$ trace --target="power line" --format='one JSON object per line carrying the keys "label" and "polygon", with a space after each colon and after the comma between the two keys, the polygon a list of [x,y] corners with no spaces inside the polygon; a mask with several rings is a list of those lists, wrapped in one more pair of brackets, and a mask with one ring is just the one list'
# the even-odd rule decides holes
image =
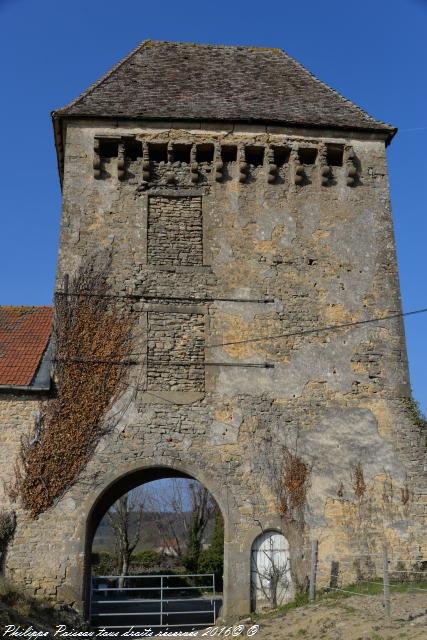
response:
{"label": "power line", "polygon": [[408,312],[404,312],[392,314],[378,318],[372,318],[365,320],[351,322],[303,330],[288,333],[271,335],[261,337],[257,337],[241,340],[231,341],[214,344],[209,344],[204,347],[207,348],[214,348],[239,344],[243,344],[292,337],[316,333],[339,330],[340,329],[388,320],[418,314],[427,313],[427,308],[415,310]]}
{"label": "power line", "polygon": [[266,362],[260,363],[239,363],[227,362],[183,361],[178,361],[172,362],[165,360],[152,359],[148,358],[146,362],[152,366],[159,364],[170,366],[184,367],[189,366],[203,367],[204,366],[218,366],[241,367],[269,368],[274,368],[274,364]]}
{"label": "power line", "polygon": [[[147,362],[150,366],[162,365],[180,367],[191,367],[217,366],[240,367],[271,368],[274,368],[274,364],[266,362],[262,363],[243,363],[192,361],[182,361],[152,360],[148,359]],[[54,358],[52,362],[69,362],[91,364],[107,364],[121,366],[132,366],[140,364],[144,364],[144,362],[128,360],[117,360],[119,361],[91,358]],[[132,355],[145,355],[141,353],[142,354],[129,354]]]}
{"label": "power line", "polygon": [[[413,315],[427,313],[427,307],[416,310],[391,314],[378,318],[373,318],[357,321],[302,330],[286,333],[255,337],[242,340],[230,341],[205,345],[205,349],[215,348],[273,340],[338,330],[355,326],[360,326]],[[203,365],[220,366],[252,366],[268,368],[272,368],[275,366],[270,363],[214,363],[204,362]],[[68,361],[101,363],[123,365],[130,365],[141,364],[140,362],[128,361],[89,360],[81,359],[68,359]],[[146,336],[146,331],[130,338],[130,340],[134,340],[138,335],[142,335]],[[134,353],[129,355],[146,355],[143,353]],[[62,361],[66,359],[57,358],[52,361]]]}
{"label": "power line", "polygon": [[243,298],[221,297],[205,296],[199,297],[191,296],[170,296],[147,294],[109,294],[86,292],[79,292],[57,291],[55,295],[67,297],[87,297],[121,299],[148,300],[163,300],[180,301],[203,302],[214,302],[218,301],[223,302],[251,303],[270,304],[274,304],[274,298],[270,297],[258,298]]}

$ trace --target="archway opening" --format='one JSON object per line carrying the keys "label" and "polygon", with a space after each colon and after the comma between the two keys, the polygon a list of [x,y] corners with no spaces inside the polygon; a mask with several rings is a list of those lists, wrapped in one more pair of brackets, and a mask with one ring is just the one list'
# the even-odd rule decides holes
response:
{"label": "archway opening", "polygon": [[86,561],[86,599],[87,613],[93,626],[119,630],[133,628],[182,628],[207,626],[215,622],[222,604],[223,563],[224,559],[224,525],[222,513],[214,497],[202,483],[184,472],[168,468],[154,468],[137,471],[120,478],[104,491],[92,509],[87,526]]}
{"label": "archway opening", "polygon": [[294,590],[291,577],[289,544],[283,533],[273,530],[268,530],[259,535],[253,542],[251,552],[251,609],[258,612],[263,610],[274,609],[294,598]]}

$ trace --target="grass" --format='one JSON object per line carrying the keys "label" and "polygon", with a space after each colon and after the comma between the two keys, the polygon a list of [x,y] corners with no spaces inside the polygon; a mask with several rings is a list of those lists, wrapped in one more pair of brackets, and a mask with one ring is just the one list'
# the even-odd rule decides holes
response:
{"label": "grass", "polygon": [[[369,582],[363,582],[363,581],[342,587],[343,591],[330,591],[327,589],[319,592],[317,601],[322,598],[337,599],[347,598],[357,594],[370,595],[378,595],[383,594],[383,582],[381,578],[375,578]],[[393,593],[413,593],[420,589],[425,589],[427,593],[427,581],[420,582],[408,582],[390,583],[390,589],[391,597]]]}
{"label": "grass", "polygon": [[250,616],[254,621],[268,618],[274,616],[281,615],[285,615],[289,611],[309,604],[309,599],[307,593],[297,593],[294,600],[282,605],[280,605],[275,609],[268,611],[260,613],[254,613]]}
{"label": "grass", "polygon": [[[323,603],[327,606],[332,606],[338,600],[344,600],[355,595],[361,594],[374,596],[383,594],[383,583],[382,578],[374,578],[370,582],[360,582],[348,585],[342,587],[343,591],[332,591],[325,589],[318,592],[314,604]],[[298,593],[294,600],[269,611],[260,613],[253,613],[251,617],[253,621],[262,620],[283,615],[292,610],[310,604],[307,593]],[[407,582],[391,583],[390,587],[391,599],[394,593],[420,593],[419,589],[425,589],[427,594],[427,581],[419,582]],[[351,607],[345,606],[345,609],[352,613],[357,610]]]}

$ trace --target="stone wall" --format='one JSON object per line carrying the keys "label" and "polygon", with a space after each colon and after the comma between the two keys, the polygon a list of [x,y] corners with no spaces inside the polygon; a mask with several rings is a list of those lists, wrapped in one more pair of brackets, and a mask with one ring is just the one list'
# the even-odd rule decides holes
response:
{"label": "stone wall", "polygon": [[11,509],[13,505],[9,497],[8,486],[13,483],[15,475],[14,472],[14,467],[20,447],[21,438],[26,435],[33,433],[34,429],[35,419],[33,414],[39,411],[39,402],[41,398],[36,395],[24,394],[17,395],[11,394],[2,394],[0,397],[0,467],[1,471],[0,494],[0,508]]}
{"label": "stone wall", "polygon": [[[213,492],[225,518],[225,613],[232,617],[248,612],[250,599],[249,569],[251,544],[262,529],[282,529],[290,542],[293,577],[303,584],[308,570],[307,548],[310,538],[319,538],[321,568],[328,571],[330,562],[367,549],[373,554],[388,540],[393,562],[410,566],[421,556],[427,559],[425,483],[426,445],[424,431],[413,422],[408,402],[409,384],[402,322],[397,318],[348,326],[401,310],[389,199],[384,142],[374,137],[275,128],[208,124],[185,128],[120,122],[110,128],[103,123],[87,121],[68,125],[57,287],[83,263],[102,251],[111,255],[111,288],[136,313],[139,358],[129,370],[129,387],[113,409],[116,423],[102,439],[84,473],[56,505],[34,522],[19,511],[18,530],[8,556],[8,574],[33,592],[82,606],[84,574],[90,536],[86,527],[97,500],[110,496],[116,481],[143,482],[160,466],[167,475],[175,470],[197,477]],[[294,452],[311,468],[311,485],[304,511],[304,530],[293,520],[279,517],[277,505],[277,474],[285,447]],[[141,144],[141,158],[109,158],[108,173],[93,174],[95,136],[108,138],[133,135]],[[191,146],[190,162],[144,157],[144,149],[155,143],[172,150],[175,143]],[[367,489],[361,506],[354,491],[352,473],[360,463]],[[190,248],[181,259],[169,239],[178,226]],[[215,147],[213,157],[196,163],[198,145]],[[155,237],[162,219],[166,236],[150,245],[150,232]],[[153,201],[160,203],[155,225],[150,229]],[[169,365],[183,358],[195,363],[181,368]],[[197,204],[187,219],[188,203]],[[333,330],[317,329],[344,324]]]}
{"label": "stone wall", "polygon": [[179,198],[153,197],[149,199],[148,214],[148,263],[155,265],[195,265],[202,264],[203,254],[201,197],[188,198],[184,197]]}
{"label": "stone wall", "polygon": [[182,391],[204,391],[204,315],[198,314],[149,312],[148,317],[148,324],[147,343],[148,347],[147,362],[147,390]]}

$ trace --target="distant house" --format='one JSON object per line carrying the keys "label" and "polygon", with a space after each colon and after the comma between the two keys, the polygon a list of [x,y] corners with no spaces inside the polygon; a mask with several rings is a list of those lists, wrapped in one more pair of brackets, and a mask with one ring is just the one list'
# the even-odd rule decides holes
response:
{"label": "distant house", "polygon": [[160,554],[170,557],[178,557],[179,553],[176,539],[172,538],[168,538],[166,539],[162,539],[159,546],[155,547],[155,551]]}

